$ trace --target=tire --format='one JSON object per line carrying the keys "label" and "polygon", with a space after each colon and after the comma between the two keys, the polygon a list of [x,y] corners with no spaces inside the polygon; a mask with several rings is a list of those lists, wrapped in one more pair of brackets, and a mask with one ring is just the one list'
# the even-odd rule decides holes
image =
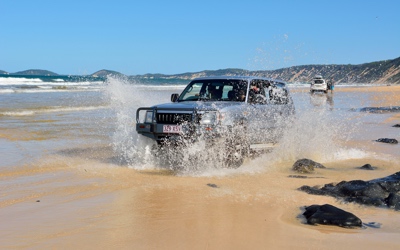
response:
{"label": "tire", "polygon": [[225,145],[225,150],[224,163],[225,167],[230,168],[236,168],[240,167],[243,163],[245,158],[249,155],[250,148],[246,136],[246,127],[242,125],[238,125],[233,127],[231,132],[226,140]]}
{"label": "tire", "polygon": [[155,149],[156,156],[158,160],[158,164],[167,168],[170,170],[181,170],[182,166],[182,161],[183,157],[179,143],[174,141],[167,141],[169,140],[158,143],[158,144]]}

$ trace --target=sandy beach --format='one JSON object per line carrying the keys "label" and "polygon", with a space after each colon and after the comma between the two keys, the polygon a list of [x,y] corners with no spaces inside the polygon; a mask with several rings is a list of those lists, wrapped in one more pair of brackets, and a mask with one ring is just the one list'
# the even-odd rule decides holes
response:
{"label": "sandy beach", "polygon": [[[35,153],[26,149],[17,157],[18,146],[44,142],[57,148],[61,144],[57,133],[44,133],[21,126],[3,125],[0,130],[0,145],[3,157],[11,163],[0,169],[0,249],[378,249],[398,249],[400,245],[400,211],[343,202],[332,197],[312,195],[296,190],[303,185],[316,186],[353,179],[368,180],[384,177],[399,171],[400,146],[380,143],[373,140],[384,137],[400,139],[400,128],[391,127],[400,123],[400,113],[369,114],[347,110],[373,106],[378,107],[400,106],[400,86],[387,86],[345,87],[336,86],[334,94],[322,95],[322,102],[311,99],[308,89],[290,89],[300,103],[298,110],[300,121],[310,115],[306,109],[314,109],[313,114],[321,112],[321,117],[328,117],[337,111],[338,124],[355,124],[346,129],[346,140],[323,120],[315,119],[311,124],[325,123],[329,138],[315,139],[304,139],[304,143],[294,143],[301,135],[288,135],[282,145],[272,152],[246,161],[241,168],[192,175],[154,168],[138,168],[115,160],[115,153],[109,143],[103,141],[62,147],[58,150],[42,153],[41,157],[28,160]],[[366,226],[352,229],[333,226],[313,226],[306,224],[302,207],[314,204],[331,204],[356,215],[365,223],[374,223],[381,226],[375,228]],[[294,162],[301,158],[309,158],[325,165],[328,169],[320,169],[306,178],[290,178],[294,173],[291,169]],[[372,171],[366,171],[356,168],[368,163],[378,168]],[[65,138],[77,135],[63,130],[71,125],[66,124],[56,131],[63,131]],[[301,127],[304,137],[310,128],[306,125]],[[11,161],[19,156],[22,161]],[[38,124],[45,123],[44,118]]]}

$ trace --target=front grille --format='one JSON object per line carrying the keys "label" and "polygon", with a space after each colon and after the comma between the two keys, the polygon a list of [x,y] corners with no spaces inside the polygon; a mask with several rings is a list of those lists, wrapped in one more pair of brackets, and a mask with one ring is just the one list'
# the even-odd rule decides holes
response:
{"label": "front grille", "polygon": [[187,122],[191,122],[192,120],[192,114],[176,113],[157,113],[156,116],[157,123],[168,124],[181,124]]}

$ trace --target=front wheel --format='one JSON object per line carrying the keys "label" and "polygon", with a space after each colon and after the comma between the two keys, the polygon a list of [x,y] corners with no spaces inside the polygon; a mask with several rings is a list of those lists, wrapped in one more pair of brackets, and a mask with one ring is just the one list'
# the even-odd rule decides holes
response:
{"label": "front wheel", "polygon": [[243,163],[245,158],[249,155],[250,147],[246,136],[246,130],[244,126],[234,126],[231,133],[227,137],[225,144],[225,148],[224,165],[229,168],[236,168],[240,167]]}
{"label": "front wheel", "polygon": [[227,145],[227,148],[225,158],[225,167],[230,168],[237,168],[241,166],[243,164],[245,156],[244,155],[242,151],[239,147],[241,146],[237,145],[234,145],[230,144],[232,145]]}
{"label": "front wheel", "polygon": [[182,167],[183,158],[182,149],[179,141],[170,140],[167,140],[163,141],[158,142],[158,144],[153,147],[153,154],[155,155],[159,165],[166,168],[170,170],[180,170]]}

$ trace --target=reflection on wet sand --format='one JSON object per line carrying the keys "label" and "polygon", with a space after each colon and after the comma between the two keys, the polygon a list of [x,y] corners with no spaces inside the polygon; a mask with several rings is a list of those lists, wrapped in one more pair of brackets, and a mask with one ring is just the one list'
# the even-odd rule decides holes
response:
{"label": "reflection on wet sand", "polygon": [[334,94],[332,93],[312,93],[314,94],[310,94],[310,103],[315,107],[324,107],[328,105],[331,110],[334,108]]}

